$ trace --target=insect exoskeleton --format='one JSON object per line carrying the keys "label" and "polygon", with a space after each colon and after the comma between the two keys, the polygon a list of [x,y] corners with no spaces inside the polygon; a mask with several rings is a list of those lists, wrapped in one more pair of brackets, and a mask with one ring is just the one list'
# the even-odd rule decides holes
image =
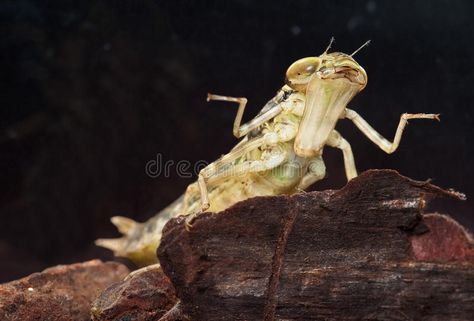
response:
{"label": "insect exoskeleton", "polygon": [[305,93],[306,102],[303,115],[295,142],[295,151],[299,156],[312,157],[320,154],[339,118],[343,118],[344,109],[352,98],[367,85],[367,75],[364,69],[356,62],[352,56],[338,52],[324,53],[318,57],[309,57],[298,60],[289,67],[286,74],[287,85],[297,91]]}
{"label": "insect exoskeleton", "polygon": [[233,134],[242,140],[227,153],[201,170],[196,182],[188,186],[185,193],[172,204],[142,225],[125,218],[114,218],[112,221],[124,235],[121,239],[98,240],[97,244],[113,250],[116,255],[128,257],[140,265],[146,265],[157,261],[155,253],[160,241],[162,229],[168,219],[181,215],[187,215],[189,225],[196,215],[206,210],[219,212],[238,202],[254,196],[289,194],[305,189],[325,177],[326,170],[322,155],[326,145],[338,149],[343,153],[346,176],[348,180],[357,176],[357,172],[351,146],[335,129],[337,122],[343,118],[351,120],[370,140],[387,153],[393,153],[398,147],[408,119],[439,119],[439,114],[402,114],[393,141],[386,140],[355,111],[347,107],[353,97],[367,85],[367,75],[364,69],[354,60],[353,55],[368,43],[366,43],[350,55],[338,52],[328,53],[330,46],[319,56],[300,59],[291,64],[286,73],[286,83],[252,120],[244,124],[241,123],[247,100],[243,98],[208,94],[208,100],[215,100],[238,103],[239,107],[233,125]]}

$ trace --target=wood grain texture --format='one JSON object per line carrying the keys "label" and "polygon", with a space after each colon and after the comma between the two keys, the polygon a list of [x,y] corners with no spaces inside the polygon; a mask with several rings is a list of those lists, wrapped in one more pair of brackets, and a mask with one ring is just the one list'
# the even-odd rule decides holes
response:
{"label": "wood grain texture", "polygon": [[101,293],[99,297],[92,303],[91,316],[92,321],[124,321],[128,320],[132,321],[150,321],[157,320],[172,308],[176,300],[173,288],[169,280],[158,267],[153,269],[141,269],[131,274],[121,281],[113,284]]}
{"label": "wood grain texture", "polygon": [[[425,224],[421,213],[426,201],[434,197],[464,198],[463,194],[443,190],[426,182],[413,181],[389,170],[372,170],[362,174],[340,190],[305,193],[292,196],[259,197],[242,202],[220,213],[205,213],[197,217],[191,230],[187,231],[183,217],[172,220],[165,226],[162,242],[158,254],[163,270],[175,287],[180,302],[168,320],[339,320],[472,320],[474,313],[474,263],[471,256],[437,256],[436,249],[422,246],[429,241],[419,239],[429,232],[429,225]],[[472,238],[466,233],[465,237],[454,237],[465,253],[472,250]],[[430,233],[430,241],[443,239],[443,235]],[[449,244],[444,244],[443,253],[449,252]],[[451,229],[454,234],[465,232]],[[423,257],[424,248],[429,253]]]}

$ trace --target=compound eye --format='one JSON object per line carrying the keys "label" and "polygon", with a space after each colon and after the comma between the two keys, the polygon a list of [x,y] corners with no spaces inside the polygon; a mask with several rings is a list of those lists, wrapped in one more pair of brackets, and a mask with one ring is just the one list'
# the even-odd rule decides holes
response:
{"label": "compound eye", "polygon": [[293,63],[288,69],[286,75],[287,84],[294,89],[298,91],[304,91],[305,88],[311,77],[317,70],[320,64],[320,59],[317,57],[307,57],[299,60]]}
{"label": "compound eye", "polygon": [[316,66],[312,64],[308,65],[301,65],[299,69],[295,70],[296,72],[296,78],[306,78],[311,76],[316,70]]}

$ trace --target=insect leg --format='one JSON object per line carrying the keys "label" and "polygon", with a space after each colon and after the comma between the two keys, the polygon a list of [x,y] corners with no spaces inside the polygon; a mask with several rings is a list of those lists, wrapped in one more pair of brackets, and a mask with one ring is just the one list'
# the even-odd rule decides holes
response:
{"label": "insect leg", "polygon": [[130,279],[134,276],[139,274],[142,273],[154,270],[158,270],[157,271],[161,270],[161,267],[159,263],[155,263],[133,271],[128,274],[124,279],[124,281],[126,281]]}
{"label": "insect leg", "polygon": [[[234,178],[240,176],[244,176],[252,172],[258,172],[270,170],[278,166],[284,162],[287,156],[286,152],[283,150],[279,150],[271,154],[271,156],[264,159],[256,160],[248,160],[241,163],[235,164],[230,163],[223,166],[224,170],[205,173],[206,168],[201,171],[198,180],[198,185],[200,189],[201,197],[201,212],[206,211],[210,206],[208,195],[208,185],[214,185],[230,178]],[[191,213],[186,220],[187,227],[191,227],[191,222],[198,213]],[[209,166],[216,164],[212,163]]]}
{"label": "insect leg", "polygon": [[216,161],[210,164],[199,172],[198,183],[201,195],[202,211],[209,209],[209,202],[206,181],[211,177],[217,175],[223,171],[226,172],[233,167],[236,160],[249,152],[266,144],[275,144],[279,137],[274,133],[270,132],[262,136],[246,142],[235,148],[227,154],[222,156]]}
{"label": "insect leg", "polygon": [[210,172],[201,171],[199,175],[198,182],[201,194],[202,210],[203,212],[209,208],[209,202],[207,190],[207,185],[217,184],[224,180],[245,175],[252,172],[260,172],[272,169],[280,165],[286,159],[286,152],[280,150],[274,153],[268,158],[260,160],[250,160],[237,164],[227,164],[224,169],[220,171]]}
{"label": "insect leg", "polygon": [[247,103],[247,99],[242,97],[233,97],[210,94],[207,95],[207,101],[213,100],[234,102],[239,104],[238,110],[234,121],[233,128],[233,133],[235,137],[240,138],[259,126],[278,115],[283,109],[281,105],[274,103],[272,99],[269,103],[273,103],[275,104],[274,108],[269,108],[265,113],[260,114],[250,121],[242,125],[241,124],[242,119],[245,108]]}
{"label": "insect leg", "polygon": [[205,177],[200,173],[198,177],[198,185],[200,190],[201,202],[201,211],[203,212],[207,210],[210,206],[210,202],[209,201],[207,185]]}
{"label": "insect leg", "polygon": [[357,172],[355,164],[354,158],[351,147],[347,140],[342,137],[338,131],[333,130],[330,134],[326,143],[329,146],[334,147],[340,149],[343,153],[345,169],[347,180],[351,180],[353,178],[357,176]]}
{"label": "insect leg", "polygon": [[350,109],[346,108],[345,113],[345,118],[350,119],[371,141],[377,145],[384,151],[389,154],[394,152],[398,148],[401,138],[403,132],[408,120],[411,119],[430,119],[439,120],[439,114],[423,114],[425,113],[410,114],[406,113],[402,114],[392,143],[389,141],[380,134],[372,127],[356,112]]}
{"label": "insect leg", "polygon": [[326,173],[326,168],[323,160],[321,156],[320,156],[313,158],[310,162],[308,168],[308,172],[304,175],[299,184],[297,188],[297,189],[302,191],[304,190],[314,183],[324,178]]}
{"label": "insect leg", "polygon": [[181,212],[184,214],[188,214],[189,210],[188,209],[191,205],[196,197],[196,194],[199,194],[199,187],[196,181],[188,186],[185,192],[183,200],[183,208]]}

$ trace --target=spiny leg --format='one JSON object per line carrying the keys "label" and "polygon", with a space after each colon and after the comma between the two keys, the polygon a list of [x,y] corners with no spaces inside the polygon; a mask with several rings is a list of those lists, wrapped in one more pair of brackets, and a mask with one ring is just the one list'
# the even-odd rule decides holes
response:
{"label": "spiny leg", "polygon": [[319,156],[312,159],[309,163],[307,173],[303,177],[298,185],[297,190],[304,192],[304,190],[314,183],[324,178],[326,173],[326,168],[323,160],[321,156]]}
{"label": "spiny leg", "polygon": [[342,137],[338,131],[334,130],[330,134],[328,139],[326,143],[329,146],[334,147],[340,149],[343,153],[346,176],[348,181],[357,176],[357,172],[355,164],[354,158],[351,147],[347,140]]}
{"label": "spiny leg", "polygon": [[[278,115],[283,110],[281,105],[277,104],[272,108],[265,112],[259,115],[247,123],[241,125],[242,119],[247,102],[247,99],[243,97],[236,97],[224,96],[212,94],[208,94],[207,101],[213,100],[234,102],[239,104],[238,110],[234,121],[233,128],[233,133],[235,137],[240,138],[259,126]],[[268,102],[271,103],[272,101]]]}
{"label": "spiny leg", "polygon": [[346,108],[345,113],[345,118],[350,119],[371,141],[377,145],[384,151],[389,154],[394,152],[398,147],[405,127],[409,119],[428,119],[439,120],[439,114],[423,114],[425,113],[410,114],[406,113],[402,114],[392,143],[389,141],[380,134],[363,119],[358,113],[353,110]]}

